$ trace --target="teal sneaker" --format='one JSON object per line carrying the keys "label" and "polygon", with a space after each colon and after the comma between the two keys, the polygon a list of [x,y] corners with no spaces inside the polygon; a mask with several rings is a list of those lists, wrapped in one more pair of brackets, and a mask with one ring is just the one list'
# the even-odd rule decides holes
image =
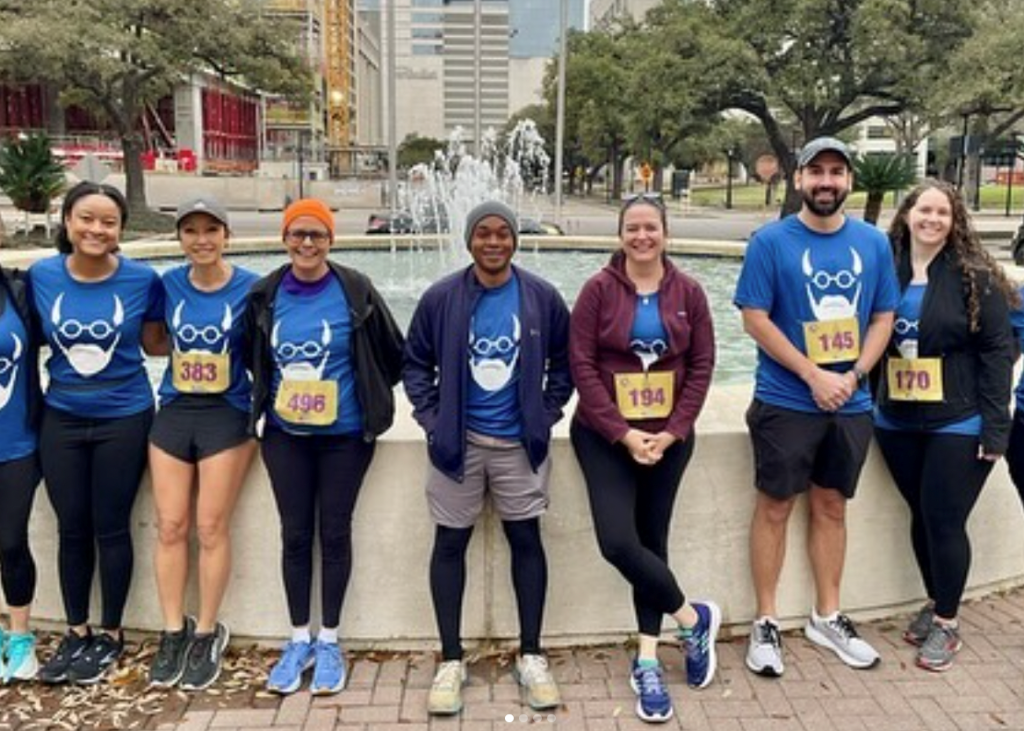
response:
{"label": "teal sneaker", "polygon": [[314,644],[315,664],[310,690],[313,695],[333,695],[344,689],[347,679],[347,669],[344,655],[338,643],[318,641]]}
{"label": "teal sneaker", "polygon": [[33,680],[38,672],[39,665],[36,653],[36,639],[33,633],[11,633],[6,635],[3,652],[4,661],[3,666],[3,680],[6,684],[12,680],[25,681]]}
{"label": "teal sneaker", "polygon": [[313,646],[310,642],[294,642],[290,641],[284,646],[281,657],[271,670],[268,680],[267,687],[270,691],[281,694],[290,694],[295,692],[301,687],[303,674],[307,670],[315,663],[315,654]]}

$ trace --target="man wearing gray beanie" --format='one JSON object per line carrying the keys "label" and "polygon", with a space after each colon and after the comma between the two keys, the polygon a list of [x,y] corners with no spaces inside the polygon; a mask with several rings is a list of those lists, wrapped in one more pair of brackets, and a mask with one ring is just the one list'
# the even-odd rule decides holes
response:
{"label": "man wearing gray beanie", "polygon": [[561,704],[558,689],[539,644],[547,583],[547,566],[538,523],[548,504],[550,428],[559,420],[573,389],[568,364],[569,312],[559,292],[546,281],[511,264],[518,242],[516,214],[502,202],[486,201],[469,212],[464,236],[474,263],[432,285],[420,299],[407,338],[403,374],[404,387],[426,436],[431,464],[425,489],[436,529],[430,569],[431,590],[443,651],[428,698],[428,711],[435,715],[456,715],[462,708],[461,688],[467,677],[461,641],[461,616],[466,577],[465,556],[475,522],[481,516],[487,492],[502,522],[512,556],[512,577],[520,619],[520,651],[514,670],[527,702],[534,710],[549,710]]}

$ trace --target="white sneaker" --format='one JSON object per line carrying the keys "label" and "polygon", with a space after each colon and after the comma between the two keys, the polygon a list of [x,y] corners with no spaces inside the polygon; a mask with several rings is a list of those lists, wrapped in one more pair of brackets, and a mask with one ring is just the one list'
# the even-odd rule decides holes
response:
{"label": "white sneaker", "polygon": [[781,677],[784,671],[780,630],[776,621],[769,617],[764,617],[754,622],[750,633],[746,658],[746,664],[752,672],[767,677]]}
{"label": "white sneaker", "polygon": [[859,669],[864,669],[872,667],[879,662],[880,658],[876,650],[859,636],[851,620],[845,615],[838,612],[828,618],[819,617],[813,609],[805,628],[805,636],[815,644],[833,651],[848,666]]}
{"label": "white sneaker", "polygon": [[518,657],[515,666],[515,677],[524,691],[527,703],[533,710],[547,710],[558,707],[562,703],[558,687],[551,672],[546,658],[538,654],[525,654]]}
{"label": "white sneaker", "polygon": [[461,691],[463,685],[466,681],[467,675],[464,663],[460,660],[454,660],[441,663],[437,668],[427,700],[428,713],[432,715],[454,715],[459,713],[463,706]]}

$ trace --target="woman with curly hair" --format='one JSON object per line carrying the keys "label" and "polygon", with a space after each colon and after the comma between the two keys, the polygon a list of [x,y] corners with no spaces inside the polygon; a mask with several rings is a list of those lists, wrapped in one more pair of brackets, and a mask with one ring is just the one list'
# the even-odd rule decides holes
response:
{"label": "woman with curly hair", "polygon": [[1017,293],[999,266],[982,247],[959,193],[945,182],[927,181],[915,189],[901,204],[889,231],[902,293],[893,335],[881,367],[875,435],[897,487],[911,509],[911,544],[929,599],[905,631],[904,639],[918,647],[916,664],[931,671],[948,670],[961,646],[957,613],[970,565],[971,549],[965,525],[995,461],[1007,451],[1011,424],[1008,408],[1014,351],[1008,310],[1020,301]]}

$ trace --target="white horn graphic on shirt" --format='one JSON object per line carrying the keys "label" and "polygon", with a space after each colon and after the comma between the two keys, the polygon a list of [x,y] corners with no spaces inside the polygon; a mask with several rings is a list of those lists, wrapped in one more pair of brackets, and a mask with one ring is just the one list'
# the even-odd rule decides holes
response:
{"label": "white horn graphic on shirt", "polygon": [[[805,286],[810,306],[817,321],[837,319],[856,316],[862,286],[860,279],[863,269],[862,259],[854,247],[849,247],[851,257],[850,268],[832,272],[825,269],[815,269],[809,248],[804,251],[801,261],[802,271],[807,280]],[[851,288],[853,296],[849,296]]]}
{"label": "white horn graphic on shirt", "polygon": [[10,358],[0,357],[0,375],[5,374],[7,370],[11,371],[10,377],[6,379],[6,383],[0,384],[0,412],[4,409],[8,403],[13,392],[16,383],[19,367],[19,363],[23,350],[23,346],[20,339],[16,334],[12,332],[11,337],[14,342],[14,350]]}
{"label": "white horn graphic on shirt", "polygon": [[512,379],[520,352],[521,325],[517,315],[512,315],[512,337],[502,336],[493,339],[485,338],[474,338],[471,326],[469,363],[472,378],[481,389],[490,392],[498,391],[506,386]]}
{"label": "white horn graphic on shirt", "polygon": [[[332,339],[332,334],[328,321],[321,319],[322,329],[319,343],[313,340],[296,343],[288,341],[280,341],[280,321],[275,322],[271,338],[271,344],[276,356],[278,366],[282,379],[304,381],[322,380],[325,367],[330,355],[329,345]],[[313,363],[319,357],[319,364]]]}
{"label": "white horn graphic on shirt", "polygon": [[[83,323],[73,318],[64,320],[62,316],[63,292],[56,298],[51,311],[51,321],[55,328],[53,339],[74,371],[84,377],[91,377],[101,372],[108,366],[119,343],[121,336],[119,328],[124,323],[124,308],[118,295],[113,295],[114,309],[111,320],[98,319],[88,323]],[[108,346],[104,348],[101,343],[113,337]],[[80,342],[84,337],[92,338],[93,342]]]}
{"label": "white horn graphic on shirt", "polygon": [[230,304],[225,303],[225,314],[219,324],[211,324],[200,327],[187,322],[183,323],[183,315],[185,302],[181,300],[175,308],[172,318],[172,333],[174,337],[175,349],[181,352],[189,352],[207,354],[213,354],[215,345],[220,342],[220,347],[215,350],[222,354],[228,351],[228,336],[233,320]]}

